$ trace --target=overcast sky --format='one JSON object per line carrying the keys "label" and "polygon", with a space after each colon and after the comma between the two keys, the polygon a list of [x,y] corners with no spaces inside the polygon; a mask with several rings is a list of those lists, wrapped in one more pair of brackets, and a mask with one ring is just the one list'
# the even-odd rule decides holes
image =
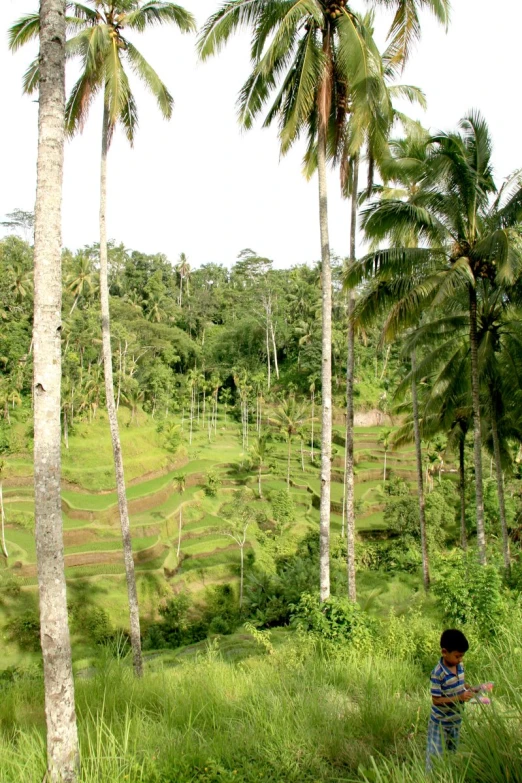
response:
{"label": "overcast sky", "polygon": [[[168,124],[159,118],[154,101],[136,86],[141,124],[133,150],[118,133],[109,155],[108,235],[131,249],[164,253],[174,262],[183,250],[194,267],[208,261],[231,264],[243,248],[249,247],[283,267],[316,260],[320,255],[316,181],[306,182],[301,174],[302,145],[280,160],[275,128],[240,132],[236,119],[236,96],[249,68],[247,35],[238,35],[220,56],[204,63],[197,63],[194,38],[165,27],[132,38],[166,83],[175,99],[174,116]],[[447,35],[426,13],[423,18],[423,36],[401,81],[422,87],[428,99],[428,111],[409,110],[432,129],[451,129],[470,107],[483,111],[490,125],[495,147],[494,162],[498,179],[522,165],[522,110],[518,90],[514,89],[519,71],[522,1],[510,0],[453,0],[452,21]],[[1,149],[0,219],[15,208],[34,209],[37,132],[37,103],[21,95],[21,76],[36,50],[25,49],[13,57],[7,48],[6,28],[18,17],[37,8],[38,0],[0,0],[0,61]],[[98,200],[98,168],[102,106],[93,107],[85,132],[66,145],[63,223],[63,244],[74,249],[97,240]],[[330,231],[332,247],[339,256],[348,254],[348,206],[339,198],[337,176],[330,178]],[[200,25],[218,5],[218,0],[184,0]],[[362,0],[356,0],[356,7],[364,7]]]}

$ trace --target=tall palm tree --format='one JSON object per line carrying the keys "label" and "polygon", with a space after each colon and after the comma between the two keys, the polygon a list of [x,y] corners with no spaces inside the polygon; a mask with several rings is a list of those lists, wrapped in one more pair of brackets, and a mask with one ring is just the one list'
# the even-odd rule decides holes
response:
{"label": "tall palm tree", "polygon": [[[108,248],[106,222],[107,196],[107,155],[116,125],[121,124],[129,142],[133,143],[137,127],[137,108],[124,65],[125,61],[156,99],[162,115],[168,120],[172,113],[173,99],[160,78],[123,31],[142,32],[153,24],[173,23],[183,32],[195,31],[194,17],[178,5],[160,0],[89,0],[89,4],[69,3],[74,16],[68,17],[68,24],[75,34],[66,44],[69,57],[80,57],[82,66],[81,74],[73,88],[66,107],[66,129],[71,136],[84,127],[91,104],[98,93],[103,92],[103,110],[100,181],[100,285],[103,353],[107,408],[113,449],[129,604],[131,643],[136,676],[142,676],[142,664],[139,613],[119,429],[114,393],[110,323],[108,274]],[[10,30],[10,46],[14,50],[36,35],[38,27],[38,19],[33,15],[18,21]],[[27,92],[33,92],[39,81],[39,61],[35,60],[26,74],[25,87]]]}
{"label": "tall palm tree", "polygon": [[[280,82],[281,87],[267,116],[265,126],[277,120],[280,128],[281,149],[284,155],[303,131],[309,135],[308,156],[315,150],[319,185],[319,218],[321,245],[322,320],[322,421],[320,531],[320,583],[321,601],[330,595],[329,541],[332,414],[331,363],[332,341],[331,319],[332,301],[326,166],[329,127],[340,127],[339,114],[344,116],[348,110],[348,84],[352,105],[377,105],[383,97],[382,63],[366,20],[356,13],[346,0],[277,0],[228,0],[204,25],[199,43],[200,54],[204,59],[216,53],[240,26],[250,26],[253,31],[252,51],[252,72],[240,94],[240,121],[248,129]],[[381,5],[396,8],[396,13],[391,30],[395,61],[403,63],[419,30],[418,8],[423,4],[446,21],[448,0],[378,0]]]}
{"label": "tall palm tree", "polygon": [[269,436],[265,433],[259,432],[254,442],[250,447],[249,452],[252,465],[258,472],[258,490],[259,498],[263,498],[262,489],[262,471],[263,467],[266,463],[268,458],[272,452],[272,449],[269,442]]}
{"label": "tall palm tree", "polygon": [[177,490],[180,494],[179,520],[178,527],[178,535],[177,556],[179,562],[181,546],[182,522],[182,497],[186,487],[186,473],[178,473],[174,478],[176,484]]}
{"label": "tall palm tree", "polygon": [[47,776],[52,783],[72,783],[77,780],[79,756],[64,566],[61,500],[61,442],[60,419],[61,346],[61,212],[63,169],[65,90],[65,0],[41,0],[38,27],[40,50],[39,116],[34,261],[34,459],[35,529],[40,610],[41,641],[43,660],[47,738]]}
{"label": "tall palm tree", "polygon": [[385,333],[391,337],[399,328],[416,323],[425,307],[438,305],[460,291],[467,295],[469,316],[470,376],[472,396],[477,533],[480,563],[486,563],[482,469],[482,453],[477,319],[477,283],[484,278],[501,283],[513,280],[522,262],[522,253],[513,229],[518,223],[522,214],[522,183],[517,176],[498,190],[493,179],[491,164],[492,145],[487,124],[479,114],[472,113],[461,120],[459,132],[438,134],[429,140],[429,148],[419,189],[406,201],[394,198],[371,204],[366,209],[363,221],[367,233],[377,241],[393,240],[408,233],[424,242],[421,247],[403,246],[373,252],[353,268],[353,282],[365,275],[375,278],[373,293],[374,306],[383,309],[393,303],[386,318]]}
{"label": "tall palm tree", "polygon": [[281,431],[285,433],[287,440],[287,489],[290,490],[290,479],[291,447],[293,437],[299,433],[302,428],[309,420],[309,417],[305,405],[298,403],[294,396],[289,396],[279,407],[276,411],[274,416],[270,418],[270,422],[278,426]]}
{"label": "tall palm tree", "polygon": [[74,266],[66,282],[68,290],[75,296],[69,315],[73,312],[77,305],[80,298],[92,293],[95,287],[95,277],[96,277],[91,258],[87,254],[82,254],[74,261]]}
{"label": "tall palm tree", "polygon": [[179,299],[178,303],[181,308],[182,304],[183,286],[183,281],[186,280],[187,281],[186,286],[187,294],[188,292],[188,282],[190,274],[191,268],[185,253],[181,253],[178,262],[176,266],[176,271],[178,272],[180,280],[180,284]]}
{"label": "tall palm tree", "polygon": [[5,515],[3,499],[3,483],[5,475],[5,461],[0,459],[0,531],[2,551],[7,561],[9,556],[6,543],[5,536]]}

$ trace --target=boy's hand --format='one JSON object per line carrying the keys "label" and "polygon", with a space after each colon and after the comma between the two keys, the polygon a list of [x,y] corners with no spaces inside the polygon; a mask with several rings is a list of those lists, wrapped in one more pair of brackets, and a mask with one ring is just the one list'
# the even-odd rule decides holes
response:
{"label": "boy's hand", "polygon": [[475,694],[472,690],[466,690],[459,694],[459,701],[463,702],[467,702],[472,699],[474,698]]}

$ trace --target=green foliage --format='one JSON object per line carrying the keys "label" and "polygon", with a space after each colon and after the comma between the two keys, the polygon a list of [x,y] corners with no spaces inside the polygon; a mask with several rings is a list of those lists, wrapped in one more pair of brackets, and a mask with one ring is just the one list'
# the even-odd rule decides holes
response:
{"label": "green foliage", "polygon": [[367,614],[361,611],[360,607],[347,599],[331,596],[321,604],[318,594],[303,593],[298,604],[291,607],[292,611],[292,623],[318,639],[330,642],[339,643],[349,642],[357,648],[363,648],[371,645],[376,628],[375,624]]}
{"label": "green foliage", "polygon": [[80,636],[89,644],[101,645],[110,641],[115,636],[115,631],[111,623],[107,612],[100,607],[90,606],[84,602],[78,602],[69,606],[69,610],[70,628],[71,632]]}
{"label": "green foliage", "polygon": [[207,473],[204,486],[204,490],[206,495],[210,497],[216,497],[218,490],[221,485],[221,481],[216,471],[211,470]]}
{"label": "green foliage", "polygon": [[441,559],[438,576],[433,586],[433,592],[446,621],[452,624],[473,624],[483,636],[497,633],[502,623],[506,608],[502,590],[502,580],[499,572],[493,565],[481,566],[473,556],[466,557],[457,553],[448,555]]}
{"label": "green foliage", "polygon": [[12,643],[17,644],[21,651],[35,652],[40,649],[40,623],[38,611],[28,609],[12,618],[6,623],[5,628],[7,639]]}
{"label": "green foliage", "polygon": [[272,510],[272,514],[279,530],[283,530],[287,526],[294,522],[295,518],[295,506],[291,494],[285,489],[270,492],[270,503]]}

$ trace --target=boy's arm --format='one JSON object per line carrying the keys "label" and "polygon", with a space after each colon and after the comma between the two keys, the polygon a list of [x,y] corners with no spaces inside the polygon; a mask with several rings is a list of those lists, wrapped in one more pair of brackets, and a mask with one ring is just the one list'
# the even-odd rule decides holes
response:
{"label": "boy's arm", "polygon": [[453,697],[442,697],[441,679],[432,672],[431,679],[431,688],[432,704],[436,706],[449,705],[466,702],[473,698],[474,694],[473,691],[465,690]]}
{"label": "boy's arm", "polygon": [[432,703],[435,705],[448,705],[466,702],[473,698],[475,694],[472,690],[466,690],[455,696],[451,697],[437,697],[432,695]]}

